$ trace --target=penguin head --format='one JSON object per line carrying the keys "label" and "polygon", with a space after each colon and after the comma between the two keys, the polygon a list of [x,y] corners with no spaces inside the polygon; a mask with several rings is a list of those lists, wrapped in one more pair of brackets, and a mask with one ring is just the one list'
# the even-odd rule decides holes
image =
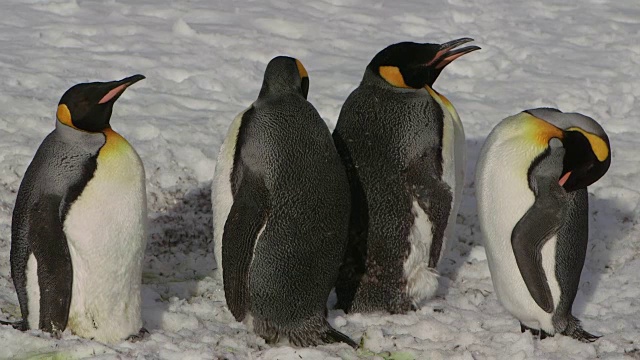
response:
{"label": "penguin head", "polygon": [[99,132],[110,127],[109,123],[114,103],[126,89],[129,86],[145,78],[143,75],[135,75],[118,81],[83,83],[75,85],[66,91],[59,103],[57,113],[57,120],[61,123],[73,128],[89,132]]}
{"label": "penguin head", "polygon": [[265,71],[263,82],[259,97],[289,93],[298,93],[306,99],[308,94],[309,86],[309,78],[306,70],[300,61],[294,58],[285,56],[277,56],[269,62]]}
{"label": "penguin head", "polygon": [[611,160],[611,153],[609,139],[602,127],[593,118],[577,113],[564,113],[559,110],[550,108],[536,108],[524,112],[546,123],[537,125],[537,131],[532,135],[547,143],[550,150],[552,141],[559,139],[562,143],[564,150],[564,156],[560,176],[557,182],[568,192],[587,187],[602,177],[608,170]]}
{"label": "penguin head", "polygon": [[379,52],[368,65],[367,69],[378,75],[393,87],[419,89],[427,86],[432,87],[440,73],[447,65],[463,55],[481,48],[477,46],[471,46],[455,49],[456,47],[474,40],[470,38],[463,38],[440,44],[402,42],[391,45]]}

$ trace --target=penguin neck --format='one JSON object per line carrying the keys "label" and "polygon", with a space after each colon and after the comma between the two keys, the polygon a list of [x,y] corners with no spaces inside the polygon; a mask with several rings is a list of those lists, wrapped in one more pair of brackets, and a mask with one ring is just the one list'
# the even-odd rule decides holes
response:
{"label": "penguin neck", "polygon": [[298,95],[303,97],[302,90],[290,84],[276,82],[268,84],[265,82],[262,87],[259,95],[258,99],[262,99],[281,96],[286,95]]}
{"label": "penguin neck", "polygon": [[95,151],[104,145],[106,141],[106,137],[103,133],[99,132],[96,133],[79,130],[63,124],[57,120],[54,132],[63,142],[73,145],[80,146],[88,150]]}

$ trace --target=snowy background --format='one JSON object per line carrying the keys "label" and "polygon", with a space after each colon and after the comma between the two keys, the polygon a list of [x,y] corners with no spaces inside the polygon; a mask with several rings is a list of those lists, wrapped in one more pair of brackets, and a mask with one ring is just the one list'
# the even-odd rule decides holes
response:
{"label": "snowy background", "polygon": [[[3,0],[0,4],[0,288],[0,319],[16,319],[20,311],[10,275],[9,256],[11,215],[19,183],[40,142],[53,129],[56,106],[63,92],[78,82],[115,80],[141,72],[147,79],[131,87],[116,104],[111,124],[137,149],[146,167],[149,215],[149,239],[143,275],[143,319],[151,334],[145,341],[108,346],[66,334],[58,341],[39,331],[21,332],[0,325],[0,358],[77,358],[99,356],[104,359],[351,359],[364,358],[395,359],[609,359],[640,359],[640,193],[639,130],[640,88],[640,2],[593,0],[559,6],[556,1],[507,1],[488,0],[439,2],[384,0],[317,0],[298,3],[284,0],[148,0],[132,1],[110,0]],[[440,265],[443,276],[438,296],[418,311],[403,315],[349,315],[331,310],[330,321],[340,330],[365,345],[357,352],[343,344],[304,349],[268,345],[234,321],[225,306],[221,283],[212,276],[213,267],[210,187],[217,151],[234,116],[256,99],[267,61],[281,53],[299,58],[310,74],[310,99],[332,130],[344,100],[359,82],[367,63],[382,48],[399,41],[440,42],[470,36],[483,50],[464,56],[445,69],[434,88],[448,97],[460,113],[467,135],[468,161],[463,203],[456,227],[460,238],[449,246]],[[588,331],[603,335],[599,341],[587,345],[561,335],[541,341],[520,333],[519,323],[500,306],[494,293],[478,227],[473,178],[478,152],[487,134],[502,118],[539,105],[589,114],[603,125],[611,139],[613,158],[609,172],[590,188],[591,240],[574,311]]]}

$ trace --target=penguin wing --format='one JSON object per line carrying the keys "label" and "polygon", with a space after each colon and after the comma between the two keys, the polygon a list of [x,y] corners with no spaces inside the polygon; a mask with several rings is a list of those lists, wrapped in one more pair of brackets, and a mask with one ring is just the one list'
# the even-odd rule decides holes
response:
{"label": "penguin wing", "polygon": [[[21,211],[15,212],[12,227],[12,243],[16,243],[16,250],[12,249],[12,272],[22,286],[16,286],[24,319],[28,316],[26,286],[26,265],[32,251],[37,263],[37,278],[40,291],[40,322],[37,326],[42,330],[50,332],[57,331],[64,331],[67,324],[71,299],[73,271],[66,237],[64,233],[60,214],[61,196],[49,194],[42,195],[34,201],[30,207],[21,207]],[[37,324],[29,324],[29,328],[35,328]]]}
{"label": "penguin wing", "polygon": [[413,161],[408,168],[406,181],[409,191],[422,210],[428,215],[432,228],[432,239],[429,260],[429,267],[435,268],[440,257],[444,237],[453,203],[453,197],[452,190],[449,185],[437,177],[437,173],[433,166],[436,164],[435,152],[431,151],[426,151],[423,156]]}
{"label": "penguin wing", "polygon": [[243,320],[249,305],[249,272],[256,241],[268,218],[269,210],[269,203],[268,192],[262,178],[248,171],[244,171],[239,186],[236,191],[231,209],[224,227],[224,231],[222,239],[222,253],[224,290],[227,305],[238,322]]}
{"label": "penguin wing", "polygon": [[[558,204],[558,199],[553,193],[553,187],[549,187],[549,191],[543,194],[538,194],[534,203],[514,227],[511,237],[512,247],[519,270],[528,289],[535,302],[547,313],[551,313],[554,309],[553,300],[546,275],[542,265],[542,259],[541,250],[545,243],[557,233],[561,225],[562,217],[562,206]],[[561,191],[559,185],[556,190]]]}
{"label": "penguin wing", "polygon": [[25,194],[21,191],[19,191],[12,219],[12,226],[11,228],[12,234],[10,256],[11,270],[11,274],[21,309],[23,330],[27,329],[27,322],[29,311],[28,307],[27,288],[27,265],[29,257],[32,253],[29,242],[30,216],[28,213],[29,209],[26,205]]}

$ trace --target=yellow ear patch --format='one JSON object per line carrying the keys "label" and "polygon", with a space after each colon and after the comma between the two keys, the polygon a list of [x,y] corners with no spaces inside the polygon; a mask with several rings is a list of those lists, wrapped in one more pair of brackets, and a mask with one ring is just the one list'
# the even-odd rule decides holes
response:
{"label": "yellow ear patch", "polygon": [[305,68],[302,63],[299,60],[295,59],[296,63],[300,77],[303,78],[307,77],[308,79],[308,74]]}
{"label": "yellow ear patch", "polygon": [[577,127],[572,127],[566,130],[570,131],[574,131],[579,132],[585,136],[589,142],[594,153],[600,162],[601,162],[607,159],[609,155],[609,149],[606,143],[603,139],[596,135]]}
{"label": "yellow ear patch", "polygon": [[522,113],[529,118],[527,118],[528,122],[532,127],[530,128],[530,132],[533,137],[538,144],[545,147],[549,146],[549,141],[553,138],[563,139],[564,135],[563,130],[543,120],[528,113]]}
{"label": "yellow ear patch", "polygon": [[60,104],[58,107],[56,116],[58,120],[59,121],[63,124],[69,126],[73,128],[77,128],[73,125],[70,112],[68,108],[65,104]]}
{"label": "yellow ear patch", "polygon": [[393,86],[403,88],[410,88],[405,82],[403,77],[398,67],[392,66],[379,66],[379,72],[380,76]]}

